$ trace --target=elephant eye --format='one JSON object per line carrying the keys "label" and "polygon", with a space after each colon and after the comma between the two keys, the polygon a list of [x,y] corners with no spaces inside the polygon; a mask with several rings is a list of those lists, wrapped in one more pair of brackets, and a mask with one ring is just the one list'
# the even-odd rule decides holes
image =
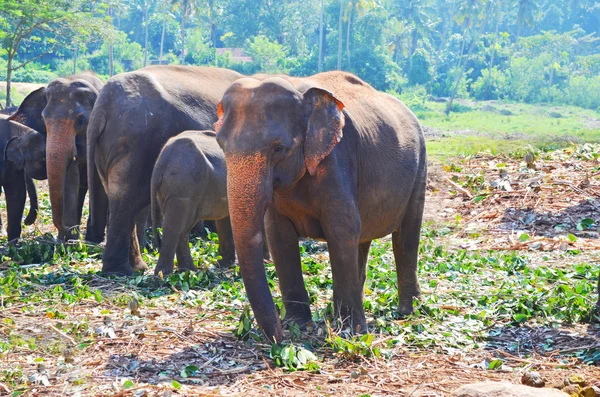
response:
{"label": "elephant eye", "polygon": [[279,154],[284,153],[286,149],[283,145],[278,144],[273,147],[273,152]]}

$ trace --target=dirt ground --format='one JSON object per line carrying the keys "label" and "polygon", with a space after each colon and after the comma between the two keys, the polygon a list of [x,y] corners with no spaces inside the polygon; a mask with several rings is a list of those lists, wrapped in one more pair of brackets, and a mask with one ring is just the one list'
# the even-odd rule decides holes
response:
{"label": "dirt ground", "polygon": [[[484,348],[447,351],[397,346],[386,360],[357,356],[351,360],[324,349],[318,373],[307,371],[288,372],[275,366],[266,353],[268,346],[262,342],[237,340],[221,320],[228,312],[185,305],[188,292],[174,289],[163,305],[142,307],[140,316],[134,316],[106,299],[99,303],[90,299],[61,309],[71,318],[89,321],[91,329],[100,330],[94,343],[81,354],[71,357],[79,342],[55,326],[50,318],[32,308],[25,313],[22,307],[0,305],[0,318],[11,318],[24,334],[35,336],[49,345],[56,344],[61,350],[43,357],[53,363],[42,370],[25,346],[2,357],[1,369],[21,368],[25,374],[46,373],[51,383],[29,386],[24,395],[203,396],[449,396],[458,386],[479,381],[506,381],[519,384],[524,371],[536,370],[545,378],[547,387],[561,384],[573,374],[584,377],[589,385],[600,383],[600,367],[588,365],[567,353],[600,346],[600,324],[558,325],[554,328],[529,326],[507,328]],[[537,155],[530,169],[521,157],[483,155],[458,161],[453,165],[431,164],[425,218],[430,227],[448,228],[448,232],[438,237],[438,241],[449,249],[484,250],[516,250],[534,259],[544,255],[544,263],[561,268],[569,267],[561,253],[575,249],[591,263],[598,263],[600,256],[599,230],[590,228],[582,219],[600,220],[600,171],[597,160],[585,160],[586,151],[582,148]],[[102,290],[103,295],[119,294],[126,289],[122,283],[92,275],[90,286]],[[170,380],[191,365],[196,366],[198,374],[184,377],[175,384]],[[550,339],[558,341],[559,349],[547,351],[537,348]],[[81,264],[80,272],[97,271],[97,260]],[[382,333],[375,336],[374,346],[384,346],[391,336]],[[502,368],[490,371],[489,362],[500,357],[503,362]],[[502,348],[506,341],[523,346],[516,352]],[[11,392],[10,386],[0,383],[0,395]],[[194,320],[200,309],[205,311],[201,320]],[[131,379],[132,383],[125,388],[124,379]],[[310,340],[315,335],[305,334],[303,338]],[[110,320],[102,314],[111,312]]]}

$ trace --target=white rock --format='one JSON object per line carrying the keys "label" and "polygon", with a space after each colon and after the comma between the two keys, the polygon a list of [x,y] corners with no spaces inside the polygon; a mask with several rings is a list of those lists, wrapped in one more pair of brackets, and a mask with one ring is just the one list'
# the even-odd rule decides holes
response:
{"label": "white rock", "polygon": [[463,386],[453,392],[453,397],[569,397],[569,395],[559,390],[550,388],[535,388],[527,386],[503,382],[482,382]]}

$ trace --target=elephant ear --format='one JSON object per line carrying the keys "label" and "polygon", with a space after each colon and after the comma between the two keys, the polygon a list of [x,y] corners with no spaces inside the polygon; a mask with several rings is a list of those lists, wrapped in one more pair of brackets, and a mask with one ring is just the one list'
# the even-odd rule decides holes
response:
{"label": "elephant ear", "polygon": [[17,141],[19,137],[12,137],[7,143],[4,151],[3,158],[4,161],[8,160],[14,164],[18,170],[22,170],[24,167],[24,155],[20,149]]}
{"label": "elephant ear", "polygon": [[343,112],[344,104],[328,91],[320,88],[312,87],[304,95],[304,100],[308,107],[309,119],[304,144],[304,153],[305,163],[308,171],[311,176],[315,176],[317,167],[326,156],[328,156],[337,144],[342,139],[345,120]]}
{"label": "elephant ear", "polygon": [[217,132],[218,133],[223,123],[223,118],[224,114],[223,107],[221,102],[219,102],[217,106],[217,113],[218,121],[213,124],[215,132]]}
{"label": "elephant ear", "polygon": [[45,123],[42,116],[42,112],[47,103],[45,95],[45,88],[43,87],[30,93],[23,101],[16,112],[9,117],[9,120],[15,121],[36,130],[45,136],[46,134],[46,130]]}

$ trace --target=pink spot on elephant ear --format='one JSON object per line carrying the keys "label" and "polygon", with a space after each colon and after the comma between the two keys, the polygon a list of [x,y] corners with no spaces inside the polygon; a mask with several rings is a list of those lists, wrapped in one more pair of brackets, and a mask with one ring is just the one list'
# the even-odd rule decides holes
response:
{"label": "pink spot on elephant ear", "polygon": [[223,123],[223,119],[221,117],[218,121],[213,124],[215,132],[219,132],[220,128],[221,128]]}

